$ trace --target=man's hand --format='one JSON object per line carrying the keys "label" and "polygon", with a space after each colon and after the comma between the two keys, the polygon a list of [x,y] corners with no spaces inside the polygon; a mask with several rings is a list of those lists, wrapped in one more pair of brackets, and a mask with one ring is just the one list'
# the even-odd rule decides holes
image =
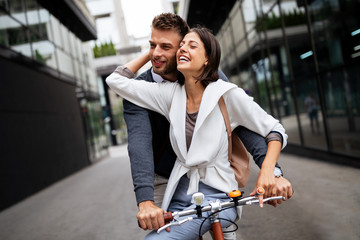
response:
{"label": "man's hand", "polygon": [[139,225],[142,229],[147,230],[157,230],[161,227],[165,225],[164,219],[163,215],[165,211],[162,209],[156,206],[153,201],[144,201],[138,204],[139,211],[137,215],[137,218],[139,222]]}
{"label": "man's hand", "polygon": [[[273,190],[273,192],[272,196],[281,196],[285,197],[286,200],[292,197],[293,193],[294,195],[293,189],[291,184],[286,178],[282,177],[276,178],[275,176],[275,180],[276,184]],[[278,205],[276,204],[281,204],[282,202],[282,200],[275,200],[267,203],[275,207]]]}

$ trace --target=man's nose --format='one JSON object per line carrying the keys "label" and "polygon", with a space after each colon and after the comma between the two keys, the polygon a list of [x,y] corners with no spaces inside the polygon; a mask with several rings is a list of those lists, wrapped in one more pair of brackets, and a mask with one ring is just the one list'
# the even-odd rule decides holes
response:
{"label": "man's nose", "polygon": [[160,57],[162,55],[162,51],[160,47],[158,46],[157,45],[154,49],[153,53],[154,57]]}

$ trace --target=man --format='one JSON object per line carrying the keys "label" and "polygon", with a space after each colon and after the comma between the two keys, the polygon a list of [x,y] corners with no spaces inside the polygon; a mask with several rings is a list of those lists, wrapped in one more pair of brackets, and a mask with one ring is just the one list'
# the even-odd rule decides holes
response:
{"label": "man", "polygon": [[[155,229],[155,230],[164,225],[163,214],[165,211],[156,206],[161,206],[162,197],[166,187],[167,179],[170,174],[176,158],[176,156],[172,149],[169,139],[169,123],[164,117],[157,113],[143,109],[125,100],[124,101],[124,115],[128,130],[128,149],[131,162],[131,167],[135,192],[139,210],[137,216],[141,228],[150,230]],[[177,81],[178,72],[176,68],[176,60],[175,56],[181,40],[189,30],[188,26],[182,18],[175,14],[167,13],[155,17],[152,24],[152,32],[150,41],[150,58],[153,67],[141,75],[137,78],[152,82]],[[266,153],[267,146],[264,138],[244,128],[239,127],[235,130],[247,149],[253,156],[256,164],[260,167]],[[292,194],[291,185],[282,175],[281,170],[278,165],[275,169],[276,180],[276,193],[290,198]],[[225,76],[220,73],[220,78],[227,80]],[[274,206],[282,201],[272,203]]]}

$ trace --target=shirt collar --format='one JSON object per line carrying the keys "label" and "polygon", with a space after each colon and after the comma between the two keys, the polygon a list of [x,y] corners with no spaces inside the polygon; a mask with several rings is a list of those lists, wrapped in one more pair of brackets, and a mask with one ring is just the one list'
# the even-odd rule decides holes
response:
{"label": "shirt collar", "polygon": [[[165,82],[172,82],[170,81],[165,79],[160,75],[154,72],[153,68],[151,68],[151,73],[154,81],[158,83]],[[176,80],[175,82],[177,82]]]}
{"label": "shirt collar", "polygon": [[152,67],[151,72],[152,76],[154,81],[158,83],[160,83],[164,81],[165,81],[160,75],[154,72],[153,68]]}

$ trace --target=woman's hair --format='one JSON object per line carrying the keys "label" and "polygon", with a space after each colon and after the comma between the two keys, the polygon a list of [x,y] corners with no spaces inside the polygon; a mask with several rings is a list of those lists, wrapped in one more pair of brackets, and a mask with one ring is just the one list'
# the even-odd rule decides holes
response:
{"label": "woman's hair", "polygon": [[[198,34],[205,47],[206,55],[208,59],[208,63],[205,67],[203,72],[198,76],[194,77],[205,87],[210,83],[219,80],[218,70],[220,62],[221,55],[221,51],[220,46],[217,40],[210,30],[206,28],[202,27],[191,28],[189,32],[194,32]],[[184,84],[184,77],[181,75],[179,75],[178,81],[180,84]]]}
{"label": "woman's hair", "polygon": [[152,22],[152,28],[160,30],[174,30],[179,33],[179,34],[182,38],[188,33],[190,29],[188,25],[185,20],[180,17],[179,15],[172,13],[162,13],[162,14],[155,16],[155,17]]}

